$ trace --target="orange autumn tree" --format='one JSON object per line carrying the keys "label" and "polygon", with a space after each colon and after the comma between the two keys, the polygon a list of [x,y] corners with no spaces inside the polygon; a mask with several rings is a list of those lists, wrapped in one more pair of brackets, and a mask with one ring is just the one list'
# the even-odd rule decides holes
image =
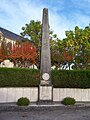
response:
{"label": "orange autumn tree", "polygon": [[1,42],[0,47],[0,62],[1,62],[6,59],[8,55],[5,42]]}
{"label": "orange autumn tree", "polygon": [[73,60],[74,58],[74,56],[70,54],[69,53],[69,52],[65,50],[63,53],[64,59],[66,62],[69,62]]}
{"label": "orange autumn tree", "polygon": [[10,55],[7,57],[14,63],[15,67],[17,64],[17,67],[28,67],[33,64],[35,64],[35,60],[36,62],[37,55],[36,50],[37,52],[35,45],[33,43],[29,42],[23,42],[19,43],[17,45],[17,43],[12,45],[10,49]]}
{"label": "orange autumn tree", "polygon": [[71,68],[70,67],[73,62],[74,58],[74,54],[70,51],[66,50],[63,51],[64,62],[65,64],[63,65],[66,65],[66,69],[67,67],[70,71]]}

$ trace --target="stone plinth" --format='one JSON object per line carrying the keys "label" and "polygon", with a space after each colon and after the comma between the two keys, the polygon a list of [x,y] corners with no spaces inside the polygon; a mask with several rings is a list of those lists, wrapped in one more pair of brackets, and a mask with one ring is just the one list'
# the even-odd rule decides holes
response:
{"label": "stone plinth", "polygon": [[50,86],[46,85],[47,86],[42,85],[42,87],[40,84],[39,89],[39,102],[40,104],[44,104],[47,103],[45,104],[52,103],[53,99],[53,87],[49,85]]}

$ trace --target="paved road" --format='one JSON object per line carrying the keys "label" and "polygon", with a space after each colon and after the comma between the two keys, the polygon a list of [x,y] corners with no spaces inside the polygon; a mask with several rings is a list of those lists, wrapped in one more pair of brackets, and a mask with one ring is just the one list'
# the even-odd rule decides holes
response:
{"label": "paved road", "polygon": [[35,110],[25,112],[21,111],[17,112],[18,111],[11,111],[13,112],[9,111],[0,111],[0,120],[90,120],[90,106],[89,108],[87,107],[85,108],[69,108],[61,109],[63,108],[56,110],[49,110],[37,111],[33,111]]}

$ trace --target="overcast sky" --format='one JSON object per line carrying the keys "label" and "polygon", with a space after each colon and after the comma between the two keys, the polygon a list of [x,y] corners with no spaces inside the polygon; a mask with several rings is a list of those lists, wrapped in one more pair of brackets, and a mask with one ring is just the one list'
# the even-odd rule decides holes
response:
{"label": "overcast sky", "polygon": [[76,25],[77,27],[77,24],[80,28],[84,28],[84,27],[89,25],[90,21],[90,0],[0,0],[0,27],[2,27],[13,32],[17,34],[21,34],[19,33],[23,31],[21,29],[25,24],[30,22],[30,20],[38,20],[42,21],[42,12],[43,8],[48,8],[49,12],[49,20],[50,28],[55,31],[53,32],[56,33],[60,39],[64,38],[65,36],[65,31],[68,30],[73,30]]}

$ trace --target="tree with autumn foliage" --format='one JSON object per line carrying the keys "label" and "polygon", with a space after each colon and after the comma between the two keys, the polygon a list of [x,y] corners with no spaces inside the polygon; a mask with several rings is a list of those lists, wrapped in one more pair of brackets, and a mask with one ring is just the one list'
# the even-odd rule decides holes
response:
{"label": "tree with autumn foliage", "polygon": [[0,43],[0,62],[1,62],[7,58],[8,54],[5,41],[4,41]]}
{"label": "tree with autumn foliage", "polygon": [[67,38],[63,39],[64,51],[64,55],[68,63],[70,63],[74,62],[75,66],[73,67],[76,69],[90,69],[90,26],[88,26],[83,29],[80,29],[77,25],[74,30],[75,31],[66,31],[66,37]]}
{"label": "tree with autumn foliage", "polygon": [[51,51],[52,56],[51,54],[52,65],[55,65],[57,70],[58,68],[61,69],[66,69],[65,65],[66,66],[67,64],[67,68],[68,66],[70,70],[70,62],[74,61],[73,60],[73,58],[71,54],[69,53],[68,52],[65,47],[64,45],[64,41],[62,40],[59,40],[55,41],[55,45],[54,45],[52,50],[51,48],[52,53]]}
{"label": "tree with autumn foliage", "polygon": [[8,60],[9,59],[13,62],[15,66],[17,65],[19,67],[28,67],[33,64],[35,64],[35,62],[37,58],[37,53],[36,52],[37,50],[34,44],[30,42],[23,42],[19,43],[17,45],[17,43],[12,45],[10,49],[10,55],[8,56]]}
{"label": "tree with autumn foliage", "polygon": [[[69,69],[70,67],[70,66],[73,62],[75,65],[75,69],[90,69],[90,26],[88,26],[83,29],[80,29],[77,25],[74,30],[75,31],[68,31],[64,32],[66,33],[66,38],[65,38],[62,40],[60,40],[58,39],[56,34],[55,33],[54,35],[52,30],[50,30],[50,37],[51,53],[51,57],[52,65],[55,65],[57,68],[60,67],[67,65],[68,65]],[[36,21],[36,22],[33,20],[31,20],[30,23],[25,25],[25,27],[22,27],[23,32],[21,33],[24,37],[27,36],[36,44],[37,47],[38,45],[38,60],[37,65],[40,65],[40,51],[39,53],[40,49],[41,32],[41,23],[40,21]]]}
{"label": "tree with autumn foliage", "polygon": [[[42,26],[40,21],[37,21],[31,20],[29,24],[25,24],[24,28],[23,26],[22,29],[21,35],[26,38],[31,39],[29,40],[33,41],[37,48],[37,58],[36,65],[39,69],[40,67],[40,55],[41,41],[41,30]],[[57,40],[58,40],[57,35],[52,32],[54,31],[50,29],[49,32],[50,36],[49,40],[50,38],[51,52],[52,52],[54,47],[53,48],[56,39]],[[52,53],[50,54],[53,55]]]}
{"label": "tree with autumn foliage", "polygon": [[0,33],[0,63],[7,59],[8,59],[9,52],[8,45],[5,40],[5,39],[2,35],[2,33]]}
{"label": "tree with autumn foliage", "polygon": [[58,40],[54,41],[54,45],[51,53],[52,55],[51,54],[52,58],[52,62],[54,66],[55,65],[58,68],[64,69],[69,68],[70,70],[70,65],[71,67],[72,63],[74,64],[73,69],[90,69],[90,26],[88,26],[83,29],[80,29],[77,25],[74,30],[75,31],[68,31],[64,32],[66,33],[66,38],[65,38],[62,40]]}

